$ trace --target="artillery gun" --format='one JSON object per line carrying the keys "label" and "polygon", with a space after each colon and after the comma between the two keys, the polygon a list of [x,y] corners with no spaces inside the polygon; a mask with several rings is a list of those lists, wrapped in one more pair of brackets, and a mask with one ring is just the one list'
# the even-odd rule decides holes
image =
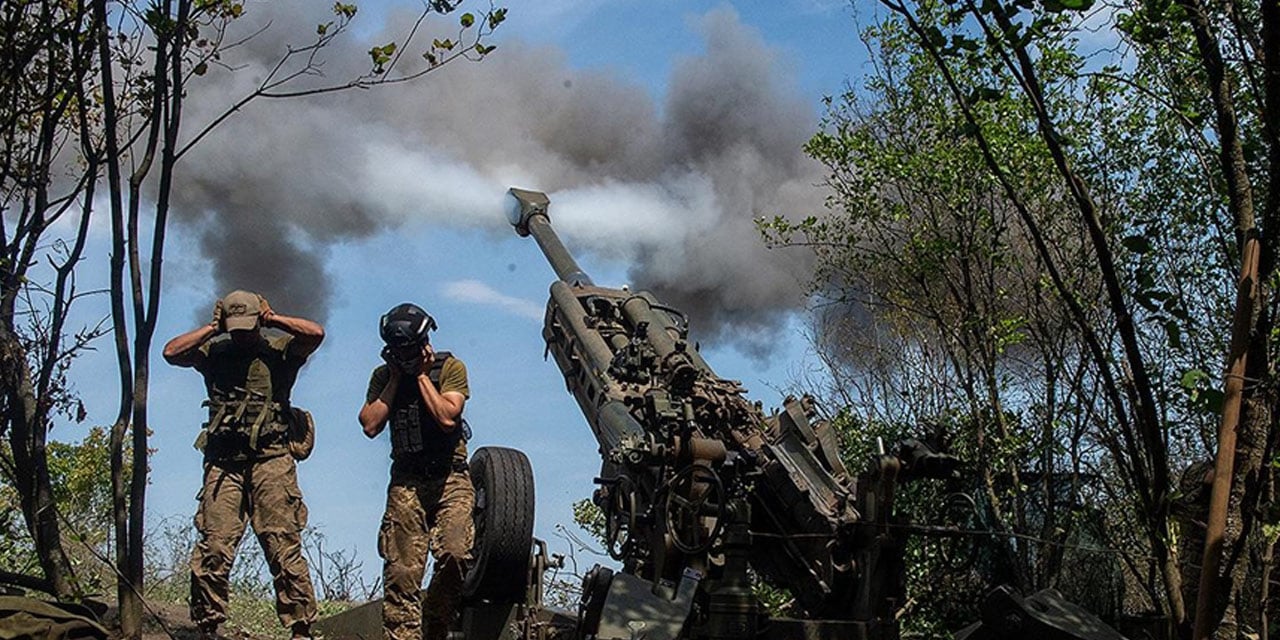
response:
{"label": "artillery gun", "polygon": [[[690,341],[687,318],[647,292],[597,286],[573,259],[551,227],[546,194],[514,188],[509,191],[509,220],[521,236],[533,236],[555,271],[543,332],[547,347],[595,435],[603,462],[592,501],[604,512],[608,553],[623,566],[618,573],[597,566],[585,579],[577,629],[578,637],[631,638],[640,629],[648,639],[830,637],[865,639],[897,639],[896,611],[903,600],[902,539],[890,524],[895,484],[918,477],[951,475],[957,462],[916,443],[906,456],[881,452],[864,470],[850,471],[841,460],[836,435],[826,421],[817,419],[811,398],[787,398],[781,411],[769,416],[747,399],[740,383],[717,376]],[[752,587],[757,577],[789,589],[805,620],[774,619],[763,616]]]}
{"label": "artillery gun", "polygon": [[[723,638],[766,640],[897,640],[905,588],[904,537],[911,529],[894,520],[895,487],[915,479],[952,477],[959,462],[915,440],[877,451],[859,470],[845,467],[832,426],[818,417],[811,397],[786,398],[780,411],[769,415],[748,399],[740,383],[717,376],[690,340],[688,318],[647,292],[597,286],[579,266],[551,227],[546,194],[512,187],[508,193],[508,219],[520,236],[533,236],[555,271],[542,332],[547,348],[595,436],[602,462],[592,500],[604,513],[607,553],[622,566],[618,572],[597,564],[584,578],[577,612],[559,612],[542,605],[542,572],[563,562],[532,537],[532,474],[527,458],[514,449],[480,448],[471,464],[489,471],[473,475],[477,493],[475,562],[467,575],[467,596],[454,636],[477,640],[715,640]],[[1037,636],[1044,640],[1124,640],[1094,617],[1050,590],[1027,597],[998,588],[983,606],[983,620],[960,632],[968,640],[999,640]],[[372,603],[320,626],[329,637],[367,636],[378,622]],[[767,616],[754,590],[761,580],[785,588],[793,597],[797,618]]]}

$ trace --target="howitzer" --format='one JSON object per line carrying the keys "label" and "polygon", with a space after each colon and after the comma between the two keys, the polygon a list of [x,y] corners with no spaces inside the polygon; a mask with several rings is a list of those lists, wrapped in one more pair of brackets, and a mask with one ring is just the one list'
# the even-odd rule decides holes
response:
{"label": "howitzer", "polygon": [[[509,220],[521,236],[534,236],[559,278],[551,286],[543,333],[549,351],[595,435],[603,462],[593,501],[604,512],[608,552],[623,565],[617,574],[598,568],[584,582],[579,637],[631,638],[640,624],[647,638],[788,637],[810,632],[795,626],[828,625],[820,633],[846,638],[897,638],[895,615],[903,594],[902,544],[890,522],[895,484],[918,474],[945,475],[954,469],[954,459],[918,448],[908,457],[881,453],[863,472],[851,473],[840,459],[836,435],[826,421],[817,419],[810,398],[787,398],[781,411],[769,416],[746,398],[741,384],[718,376],[689,341],[687,318],[649,293],[596,286],[568,252],[551,227],[546,194],[513,188],[509,192]],[[789,589],[807,621],[774,620],[763,617],[752,588],[755,575]]]}
{"label": "howitzer", "polygon": [[[519,235],[535,237],[555,272],[542,332],[547,346],[596,438],[602,462],[593,501],[603,512],[608,553],[622,564],[618,573],[598,565],[585,575],[577,615],[542,605],[542,574],[563,561],[533,537],[533,473],[521,452],[494,446],[477,450],[471,464],[476,493],[476,542],[465,581],[462,613],[452,626],[455,636],[476,640],[713,640],[722,638],[768,640],[896,640],[905,584],[904,537],[908,531],[954,539],[963,531],[944,527],[913,528],[894,519],[894,488],[910,479],[953,477],[959,462],[914,439],[877,453],[857,470],[845,467],[832,426],[818,418],[811,398],[787,398],[781,411],[768,415],[747,399],[740,383],[718,377],[690,342],[687,318],[649,293],[597,286],[568,252],[551,227],[546,194],[514,188],[509,191],[509,218]],[[1089,613],[1047,590],[1025,598],[1010,589],[996,589],[982,606],[982,620],[960,632],[967,640],[1013,640],[1032,636],[1050,640],[1124,640]],[[371,602],[318,624],[329,638],[370,637],[380,628],[380,604]],[[793,619],[765,615],[754,590],[760,579],[790,592],[801,615]]]}

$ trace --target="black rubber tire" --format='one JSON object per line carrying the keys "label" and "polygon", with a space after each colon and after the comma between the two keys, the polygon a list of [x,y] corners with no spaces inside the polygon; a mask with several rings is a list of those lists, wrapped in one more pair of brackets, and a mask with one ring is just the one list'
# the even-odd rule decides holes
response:
{"label": "black rubber tire", "polygon": [[464,595],[469,598],[494,602],[520,603],[525,601],[533,538],[535,505],[534,482],[531,464],[524,452],[504,447],[482,447],[475,452],[470,463],[471,478],[476,492],[474,519],[476,534],[471,561],[464,583]]}

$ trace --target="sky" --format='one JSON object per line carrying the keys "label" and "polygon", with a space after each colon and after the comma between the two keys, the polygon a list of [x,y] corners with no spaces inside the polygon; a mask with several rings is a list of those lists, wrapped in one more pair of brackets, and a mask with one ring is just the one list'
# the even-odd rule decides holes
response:
{"label": "sky", "polygon": [[[439,321],[433,344],[460,357],[468,366],[472,395],[465,414],[475,436],[470,446],[508,446],[525,451],[534,466],[538,507],[535,533],[560,553],[568,551],[556,525],[572,525],[571,503],[590,496],[599,466],[596,444],[553,362],[544,360],[541,323],[552,272],[531,239],[518,238],[505,222],[500,204],[509,185],[549,192],[551,221],[597,285],[645,287],[693,316],[693,337],[720,376],[739,380],[767,408],[781,405],[782,391],[812,366],[802,334],[807,259],[802,252],[765,248],[752,222],[759,216],[817,214],[822,208],[821,170],[799,148],[820,124],[823,96],[838,93],[862,72],[866,53],[856,36],[858,11],[839,1],[716,2],[663,0],[550,0],[509,4],[509,18],[492,40],[499,48],[480,64],[451,64],[411,84],[307,99],[254,102],[200,143],[179,167],[151,387],[154,454],[147,505],[150,525],[190,521],[201,476],[200,454],[191,447],[203,417],[200,375],[166,366],[158,354],[165,340],[207,321],[216,297],[238,287],[264,292],[278,312],[323,321],[328,337],[300,375],[292,398],[316,416],[318,445],[298,473],[311,518],[331,547],[352,550],[370,583],[381,570],[375,544],[389,470],[387,436],[366,440],[355,419],[381,347],[376,321],[387,309],[405,300],[421,304]],[[234,69],[214,68],[192,88],[185,121],[191,131],[259,82],[294,34],[313,33],[326,2],[248,3],[247,19],[271,21],[271,28],[235,52]],[[348,38],[333,47],[319,83],[361,70],[370,46],[394,40],[416,13],[417,2],[363,3]],[[109,424],[116,412],[114,358],[105,344],[79,361],[72,378],[90,413],[85,425],[58,425],[53,436],[73,440],[88,424]],[[105,228],[97,227],[88,260],[106,264]],[[585,566],[602,559],[579,555]]]}

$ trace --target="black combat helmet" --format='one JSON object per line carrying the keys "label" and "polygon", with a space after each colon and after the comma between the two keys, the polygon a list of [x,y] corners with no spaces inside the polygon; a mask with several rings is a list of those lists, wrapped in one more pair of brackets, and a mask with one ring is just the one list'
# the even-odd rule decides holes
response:
{"label": "black combat helmet", "polygon": [[380,323],[380,334],[385,344],[391,347],[405,347],[415,345],[423,345],[429,343],[429,332],[437,328],[435,320],[424,310],[420,307],[411,303],[403,303],[394,307],[382,316]]}

